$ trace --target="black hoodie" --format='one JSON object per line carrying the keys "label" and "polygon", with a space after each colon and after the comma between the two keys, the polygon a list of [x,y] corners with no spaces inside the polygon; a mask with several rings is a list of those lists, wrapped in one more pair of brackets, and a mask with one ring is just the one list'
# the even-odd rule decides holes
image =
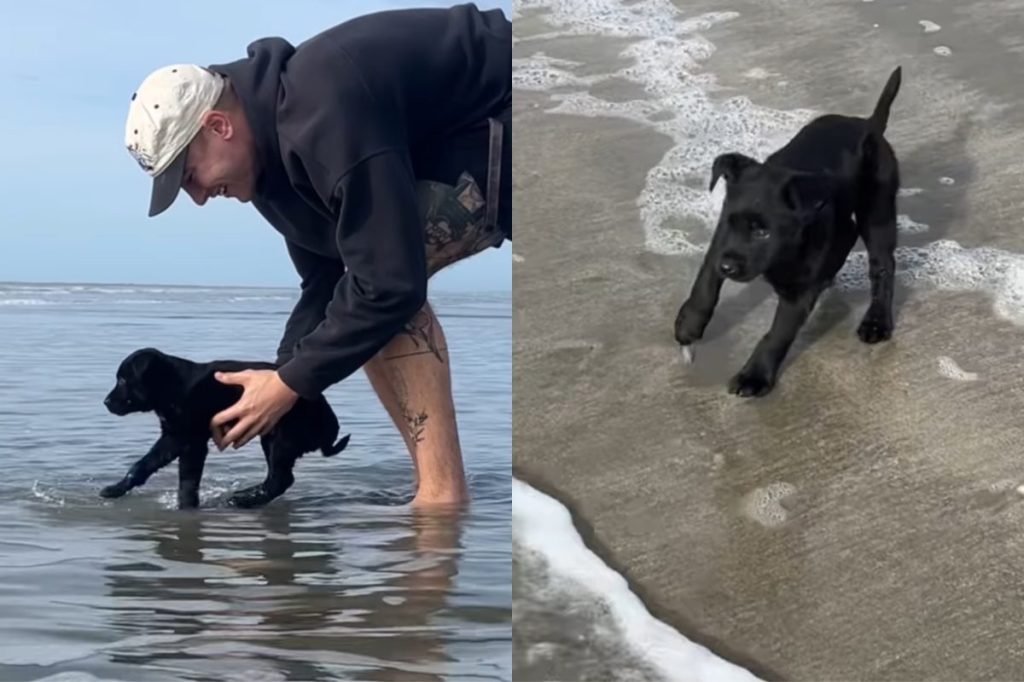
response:
{"label": "black hoodie", "polygon": [[499,9],[483,12],[471,4],[444,9],[391,10],[362,16],[335,26],[295,47],[282,38],[265,38],[249,45],[247,58],[209,68],[227,76],[240,98],[256,140],[261,167],[253,205],[285,239],[288,252],[302,280],[301,295],[289,319],[278,352],[279,373],[287,385],[304,397],[312,397],[356,371],[391,339],[425,303],[427,282],[423,231],[414,183],[418,178],[456,183],[448,168],[468,167],[484,187],[487,145],[450,144],[489,118],[502,116],[511,106],[512,25]]}

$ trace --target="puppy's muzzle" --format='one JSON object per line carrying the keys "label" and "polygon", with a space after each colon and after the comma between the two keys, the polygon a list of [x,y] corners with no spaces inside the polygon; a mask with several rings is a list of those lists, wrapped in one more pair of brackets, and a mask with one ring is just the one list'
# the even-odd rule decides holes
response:
{"label": "puppy's muzzle", "polygon": [[131,407],[130,401],[119,399],[114,396],[109,395],[104,399],[103,403],[107,410],[113,414],[118,415],[126,414]]}
{"label": "puppy's muzzle", "polygon": [[730,279],[742,279],[746,268],[746,264],[742,258],[735,255],[725,254],[720,260],[718,267],[720,274],[724,277]]}

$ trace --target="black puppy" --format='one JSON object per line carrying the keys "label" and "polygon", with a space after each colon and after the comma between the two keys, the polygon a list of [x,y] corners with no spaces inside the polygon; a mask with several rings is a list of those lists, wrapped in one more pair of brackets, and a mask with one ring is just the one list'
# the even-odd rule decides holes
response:
{"label": "black puppy", "polygon": [[761,163],[740,153],[720,154],[713,163],[710,190],[723,175],[727,183],[726,196],[719,222],[689,297],[679,310],[675,323],[675,338],[685,347],[701,338],[716,306],[724,278],[746,283],[762,275],[778,296],[778,305],[771,328],[758,344],[745,366],[729,383],[729,392],[743,396],[763,396],[772,390],[787,351],[821,295],[844,264],[859,235],[866,242],[870,265],[871,303],[856,333],[863,342],[871,344],[891,338],[893,328],[892,309],[897,232],[896,221],[896,196],[900,184],[897,156],[884,136],[890,109],[900,87],[901,70],[898,66],[891,75],[869,119],[831,114],[811,120],[790,142]]}
{"label": "black puppy", "polygon": [[[122,480],[103,489],[100,494],[107,498],[121,497],[131,489],[143,485],[153,473],[177,459],[179,464],[178,506],[182,509],[198,507],[198,491],[211,437],[210,422],[215,414],[235,403],[242,394],[242,387],[222,384],[213,377],[216,372],[235,372],[250,369],[275,369],[270,363],[229,361],[197,363],[145,347],[127,356],[116,371],[117,383],[103,401],[109,412],[118,415],[154,411],[160,420],[161,435],[149,452],[133,465]],[[320,449],[324,456],[332,456],[343,450],[350,439],[347,435],[335,443],[339,430],[338,420],[326,400],[321,395],[314,402],[301,398],[261,440],[268,471],[264,482],[234,493],[228,500],[229,505],[246,508],[265,505],[285,492],[295,482],[292,471],[295,461],[305,453]]]}

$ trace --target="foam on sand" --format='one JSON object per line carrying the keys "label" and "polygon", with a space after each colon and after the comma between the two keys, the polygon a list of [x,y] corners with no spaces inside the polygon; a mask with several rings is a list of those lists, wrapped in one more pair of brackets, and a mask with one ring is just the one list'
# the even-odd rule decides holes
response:
{"label": "foam on sand", "polygon": [[521,546],[540,555],[547,563],[551,572],[576,584],[604,603],[619,625],[630,647],[670,680],[729,682],[758,679],[747,671],[716,656],[705,648],[689,640],[664,623],[654,618],[639,599],[630,589],[625,579],[606,565],[586,547],[574,526],[568,510],[554,499],[513,478],[513,530],[516,540]]}
{"label": "foam on sand", "polygon": [[938,365],[940,374],[948,378],[959,381],[976,381],[979,377],[977,373],[972,372],[968,372],[960,368],[958,364],[951,358],[947,356],[942,356],[938,358]]}
{"label": "foam on sand", "polygon": [[897,227],[898,231],[908,234],[915,234],[927,231],[929,229],[929,225],[915,221],[905,214],[899,214],[897,217]]}
{"label": "foam on sand", "polygon": [[766,527],[772,528],[784,525],[789,518],[789,511],[785,505],[785,500],[796,493],[797,489],[791,484],[784,482],[778,482],[756,489],[744,497],[742,505],[744,512],[748,517]]}
{"label": "foam on sand", "polygon": [[[993,309],[996,315],[1017,325],[1024,325],[1024,255],[989,247],[965,248],[951,240],[938,240],[921,247],[897,247],[895,254],[897,268],[896,277],[902,286],[924,286],[946,291],[974,291],[988,293],[994,297]],[[838,287],[849,289],[869,289],[867,255],[863,250],[852,254],[835,280]]]}

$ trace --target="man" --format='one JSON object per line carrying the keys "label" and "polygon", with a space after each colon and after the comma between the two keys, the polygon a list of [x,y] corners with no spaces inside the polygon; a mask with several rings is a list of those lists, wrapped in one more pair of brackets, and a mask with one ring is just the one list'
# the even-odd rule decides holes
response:
{"label": "man", "polygon": [[427,278],[445,266],[511,238],[511,23],[499,10],[483,11],[469,4],[448,8],[381,11],[344,22],[295,47],[281,38],[265,38],[249,45],[246,59],[205,67],[185,64],[168,66],[150,74],[132,97],[126,128],[126,146],[153,179],[149,216],[166,211],[182,188],[199,205],[220,196],[251,203],[282,236],[301,281],[301,295],[285,326],[274,370],[219,375],[220,381],[244,387],[240,401],[214,417],[211,426],[218,448],[239,447],[270,429],[300,396],[313,397],[362,368],[407,445],[416,471],[417,505],[460,503],[468,499],[455,416],[444,331],[426,300]]}

